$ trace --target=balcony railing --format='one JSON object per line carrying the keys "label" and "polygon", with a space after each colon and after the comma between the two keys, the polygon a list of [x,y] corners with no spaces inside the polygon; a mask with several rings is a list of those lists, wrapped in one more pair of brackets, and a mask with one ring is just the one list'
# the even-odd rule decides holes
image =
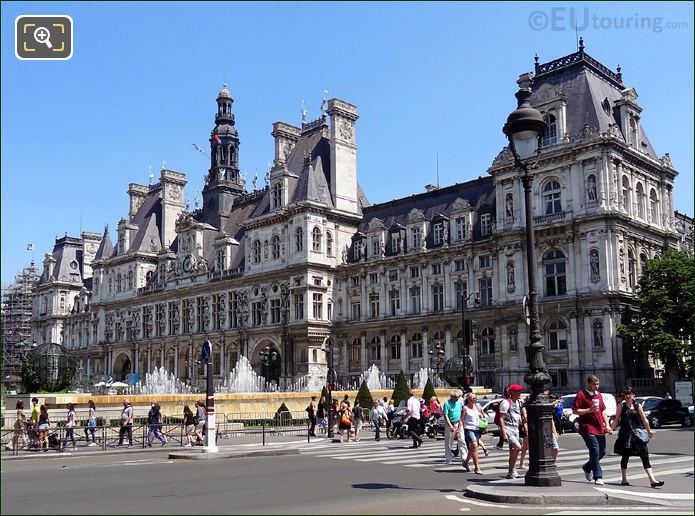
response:
{"label": "balcony railing", "polygon": [[534,217],[534,224],[538,225],[539,224],[547,224],[564,221],[566,212],[561,212],[544,215]]}

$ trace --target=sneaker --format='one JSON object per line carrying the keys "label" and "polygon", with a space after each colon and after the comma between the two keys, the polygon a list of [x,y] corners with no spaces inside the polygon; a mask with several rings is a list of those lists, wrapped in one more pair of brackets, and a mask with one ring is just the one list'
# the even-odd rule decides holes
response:
{"label": "sneaker", "polygon": [[94,442],[90,443],[87,445],[90,447],[96,446],[98,444]]}
{"label": "sneaker", "polygon": [[128,448],[132,448],[133,446],[134,445],[130,444],[126,447]]}
{"label": "sneaker", "polygon": [[464,471],[469,472],[470,470],[469,466],[467,462],[463,462],[462,465]]}
{"label": "sneaker", "polygon": [[446,460],[446,462],[444,462],[448,465],[451,465],[452,464],[452,460]]}
{"label": "sneaker", "polygon": [[513,470],[509,471],[506,477],[508,479],[514,479],[519,478],[519,476],[516,470]]}
{"label": "sneaker", "polygon": [[162,442],[161,445],[162,447],[166,445],[167,444],[166,440],[165,442]]}
{"label": "sneaker", "polygon": [[600,486],[604,485],[604,481],[600,478],[594,481],[595,485],[602,485]]}
{"label": "sneaker", "polygon": [[184,445],[185,448],[189,448],[192,447],[191,443],[188,443]]}
{"label": "sneaker", "polygon": [[503,445],[497,444],[496,446],[495,444],[495,449],[502,451],[504,449]]}
{"label": "sneaker", "polygon": [[590,482],[591,480],[592,482],[592,475],[590,471],[588,472],[584,470],[585,479]]}

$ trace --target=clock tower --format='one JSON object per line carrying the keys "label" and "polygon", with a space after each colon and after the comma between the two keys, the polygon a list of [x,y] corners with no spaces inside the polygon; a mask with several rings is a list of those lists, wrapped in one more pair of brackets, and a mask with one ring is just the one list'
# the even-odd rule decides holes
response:
{"label": "clock tower", "polygon": [[210,222],[219,229],[231,212],[234,199],[244,192],[244,183],[239,170],[238,162],[239,140],[232,111],[233,98],[225,82],[217,97],[217,112],[215,118],[215,126],[211,132],[210,140],[210,155],[211,163],[203,191],[203,209],[209,217]]}

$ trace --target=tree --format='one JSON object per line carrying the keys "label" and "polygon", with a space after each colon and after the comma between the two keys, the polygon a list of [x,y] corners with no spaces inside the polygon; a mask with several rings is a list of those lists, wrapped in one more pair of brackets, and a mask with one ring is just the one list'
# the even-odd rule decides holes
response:
{"label": "tree", "polygon": [[364,409],[370,410],[373,404],[373,398],[370,391],[368,386],[366,380],[363,380],[358,392],[356,398]]}
{"label": "tree", "polygon": [[429,401],[433,396],[436,397],[436,393],[432,382],[430,378],[428,377],[426,384],[423,390],[422,398],[426,401],[425,402],[429,404]]}
{"label": "tree", "polygon": [[408,399],[409,395],[409,387],[403,370],[400,370],[399,374],[397,378],[395,387],[391,397],[394,401],[394,403],[397,407],[399,405],[400,401]]}
{"label": "tree", "polygon": [[644,349],[664,364],[669,387],[673,392],[673,382],[686,374],[685,364],[692,368],[692,343],[695,320],[693,298],[695,294],[695,261],[683,252],[669,250],[660,258],[649,261],[639,282],[637,290],[640,313],[635,315],[628,323],[620,327],[620,337],[631,339],[633,346]]}

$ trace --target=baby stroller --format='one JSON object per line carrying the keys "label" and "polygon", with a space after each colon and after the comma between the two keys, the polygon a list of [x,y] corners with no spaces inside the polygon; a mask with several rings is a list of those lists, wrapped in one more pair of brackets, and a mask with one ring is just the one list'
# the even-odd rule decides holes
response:
{"label": "baby stroller", "polygon": [[48,436],[48,443],[50,448],[53,449],[60,449],[61,447],[61,443],[57,431],[51,431]]}
{"label": "baby stroller", "polygon": [[35,426],[31,423],[27,422],[26,426],[28,441],[29,441],[28,450],[38,450],[39,448],[38,433]]}

